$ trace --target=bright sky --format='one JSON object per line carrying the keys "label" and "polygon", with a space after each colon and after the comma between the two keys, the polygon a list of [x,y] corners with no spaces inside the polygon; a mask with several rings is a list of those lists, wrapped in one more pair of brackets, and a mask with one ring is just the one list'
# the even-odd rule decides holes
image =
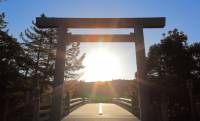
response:
{"label": "bright sky", "polygon": [[[189,43],[198,42],[200,41],[199,29],[200,27],[200,1],[198,0],[134,0],[7,0],[6,2],[0,3],[0,11],[4,11],[6,14],[6,19],[8,23],[9,32],[13,35],[18,38],[20,32],[22,32],[31,25],[32,20],[35,20],[35,17],[39,16],[43,13],[50,17],[73,17],[77,18],[84,17],[89,17],[93,18],[95,17],[102,18],[100,17],[107,18],[115,17],[117,18],[122,17],[126,18],[131,17],[166,17],[166,27],[163,29],[145,29],[144,33],[145,39],[146,53],[148,50],[149,46],[159,42],[160,38],[162,37],[162,33],[166,32],[171,29],[176,28],[183,31],[188,35],[189,39]],[[112,57],[105,62],[116,63],[111,60],[118,60],[118,64],[112,65],[108,63],[104,65],[109,65],[120,69],[116,76],[110,76],[106,78],[115,78],[130,79],[134,77],[136,70],[134,43],[121,43],[123,44],[115,43],[85,43],[81,45],[81,52],[87,53],[86,60],[88,60],[85,64],[90,62],[90,56],[99,49],[106,46],[106,50]],[[100,30],[96,32],[103,33],[128,33],[133,30],[112,30],[108,31]],[[75,30],[71,32],[78,33],[90,33],[95,30]],[[98,59],[93,61],[98,62]]]}

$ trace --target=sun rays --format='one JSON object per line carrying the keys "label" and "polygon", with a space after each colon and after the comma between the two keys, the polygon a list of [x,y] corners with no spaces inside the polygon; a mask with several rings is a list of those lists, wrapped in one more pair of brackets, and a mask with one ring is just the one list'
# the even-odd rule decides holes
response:
{"label": "sun rays", "polygon": [[85,67],[85,73],[83,77],[87,82],[96,81],[106,81],[111,80],[117,76],[120,72],[121,69],[120,62],[119,58],[108,50],[108,49],[101,47],[97,49],[88,54],[86,58],[83,63]]}

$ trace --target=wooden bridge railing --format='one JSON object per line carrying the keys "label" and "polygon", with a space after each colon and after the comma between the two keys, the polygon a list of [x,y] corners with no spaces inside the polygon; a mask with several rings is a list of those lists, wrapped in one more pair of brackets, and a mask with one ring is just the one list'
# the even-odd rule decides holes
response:
{"label": "wooden bridge railing", "polygon": [[40,104],[39,117],[39,121],[50,121],[51,111],[51,105],[49,104],[42,104],[41,106]]}
{"label": "wooden bridge railing", "polygon": [[[69,114],[69,113],[83,104],[86,104],[84,103],[88,102],[88,98],[76,98],[70,99],[68,102],[68,99],[64,98],[63,101],[63,117]],[[39,121],[51,121],[51,104],[40,104],[39,117]]]}
{"label": "wooden bridge railing", "polygon": [[74,99],[70,99],[69,101],[66,99],[64,99],[63,104],[63,116],[65,116],[69,114],[69,113],[77,108],[82,105],[86,103],[87,101],[88,103],[88,98],[72,98]]}
{"label": "wooden bridge railing", "polygon": [[139,111],[139,107],[137,103],[137,100],[134,100],[126,98],[113,98],[113,102],[118,105],[124,108],[139,118],[140,116]]}

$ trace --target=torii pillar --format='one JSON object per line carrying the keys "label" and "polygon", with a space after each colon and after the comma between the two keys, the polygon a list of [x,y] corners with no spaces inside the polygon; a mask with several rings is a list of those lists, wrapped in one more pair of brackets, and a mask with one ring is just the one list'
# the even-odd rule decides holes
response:
{"label": "torii pillar", "polygon": [[56,53],[55,70],[54,78],[53,89],[52,104],[52,108],[51,121],[61,121],[62,115],[62,111],[63,95],[63,91],[64,75],[65,61],[66,45],[69,40],[65,40],[69,38],[68,37],[66,34],[66,28],[62,27],[64,26],[59,26],[57,29],[57,48]]}
{"label": "torii pillar", "polygon": [[137,72],[136,76],[136,80],[137,80],[139,84],[138,87],[139,95],[139,99],[140,115],[141,121],[152,121],[151,113],[152,113],[150,101],[150,97],[148,89],[148,83],[146,79],[145,66],[146,62],[145,61],[145,50],[144,39],[143,30],[142,26],[136,26],[134,29],[134,34],[136,53]]}

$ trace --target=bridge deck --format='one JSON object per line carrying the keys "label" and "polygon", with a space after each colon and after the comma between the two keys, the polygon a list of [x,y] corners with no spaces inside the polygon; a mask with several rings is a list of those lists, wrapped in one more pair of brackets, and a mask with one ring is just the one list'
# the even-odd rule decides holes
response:
{"label": "bridge deck", "polygon": [[82,106],[76,110],[75,110],[72,112],[66,117],[61,121],[139,121],[139,119],[134,116],[134,115],[122,108],[114,104],[106,103],[98,104],[100,103],[90,103],[92,104],[87,104]]}

